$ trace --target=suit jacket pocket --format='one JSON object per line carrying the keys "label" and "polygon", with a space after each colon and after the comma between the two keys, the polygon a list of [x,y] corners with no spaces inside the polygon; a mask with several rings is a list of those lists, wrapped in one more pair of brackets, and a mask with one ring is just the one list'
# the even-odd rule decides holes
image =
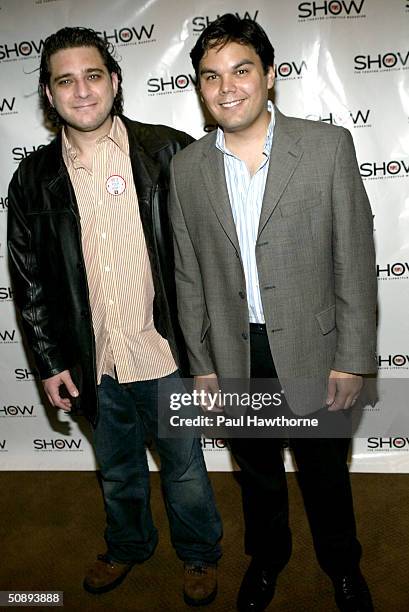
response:
{"label": "suit jacket pocket", "polygon": [[309,210],[321,204],[321,195],[319,192],[312,198],[280,202],[279,206],[281,214],[284,217],[300,214]]}
{"label": "suit jacket pocket", "polygon": [[332,331],[336,327],[335,314],[335,305],[333,305],[328,308],[320,312],[315,314],[317,320],[320,328],[323,335],[325,335]]}

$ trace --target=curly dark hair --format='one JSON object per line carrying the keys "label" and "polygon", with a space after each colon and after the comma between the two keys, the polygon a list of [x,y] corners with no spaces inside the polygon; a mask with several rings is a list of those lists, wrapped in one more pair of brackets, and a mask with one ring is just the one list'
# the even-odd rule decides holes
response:
{"label": "curly dark hair", "polygon": [[113,73],[117,74],[118,80],[118,90],[114,100],[111,115],[120,115],[123,111],[122,72],[118,62],[113,58],[114,49],[113,45],[99,36],[97,32],[89,28],[81,27],[64,27],[45,39],[40,62],[39,77],[39,84],[38,88],[40,100],[40,106],[44,113],[47,121],[55,128],[61,127],[65,123],[56,110],[50,103],[46,94],[46,86],[49,86],[51,73],[50,72],[50,60],[51,56],[60,50],[64,49],[80,47],[94,47],[98,50],[107,69],[109,74]]}
{"label": "curly dark hair", "polygon": [[274,49],[263,28],[257,23],[250,19],[243,19],[231,13],[226,13],[211,23],[204,29],[190,53],[192,63],[199,83],[199,65],[202,58],[209,49],[233,42],[253,47],[260,59],[265,73],[267,73],[269,66],[274,66]]}

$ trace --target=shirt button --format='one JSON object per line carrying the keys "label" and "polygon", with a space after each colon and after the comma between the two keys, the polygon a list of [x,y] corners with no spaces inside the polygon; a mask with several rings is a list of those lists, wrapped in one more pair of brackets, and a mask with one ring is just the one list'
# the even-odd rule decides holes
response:
{"label": "shirt button", "polygon": [[105,266],[104,268],[105,272],[109,272],[110,270],[110,266]]}
{"label": "shirt button", "polygon": [[114,304],[114,300],[110,299],[109,300],[109,305],[113,305]]}
{"label": "shirt button", "polygon": [[103,232],[101,234],[102,239],[106,240],[104,239],[106,239],[106,234],[107,233]]}

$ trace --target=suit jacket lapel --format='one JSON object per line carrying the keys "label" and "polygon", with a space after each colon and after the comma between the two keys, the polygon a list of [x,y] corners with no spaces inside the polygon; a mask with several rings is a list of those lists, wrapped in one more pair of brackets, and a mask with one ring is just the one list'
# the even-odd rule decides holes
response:
{"label": "suit jacket lapel", "polygon": [[286,117],[275,108],[275,123],[273,141],[268,172],[262,206],[259,225],[258,235],[259,237],[269,219],[273,213],[285,188],[290,180],[302,156],[303,152],[297,142],[301,138],[299,134],[295,135],[289,131]]}
{"label": "suit jacket lapel", "polygon": [[209,141],[210,145],[204,152],[201,168],[204,184],[204,191],[208,194],[210,203],[214,210],[221,225],[227,236],[237,251],[240,253],[240,249],[239,245],[228,192],[226,182],[224,167],[224,160],[222,152],[217,149],[215,145],[215,138]]}

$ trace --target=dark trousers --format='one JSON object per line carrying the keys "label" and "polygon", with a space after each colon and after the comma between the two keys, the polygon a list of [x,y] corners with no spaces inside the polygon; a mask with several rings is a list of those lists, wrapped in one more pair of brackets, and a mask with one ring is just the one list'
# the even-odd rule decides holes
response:
{"label": "dark trousers", "polygon": [[[347,458],[351,439],[312,439],[292,438],[290,444],[297,464],[299,481],[310,526],[317,558],[323,570],[331,576],[348,574],[359,565],[361,547],[356,537],[356,530]],[[286,477],[282,456],[282,440],[277,438],[247,439],[229,439],[230,450],[241,469],[240,475],[245,525],[245,552],[267,566],[281,571],[291,556],[291,534],[288,521],[288,495]],[[251,378],[278,378],[265,331],[251,329]]]}

